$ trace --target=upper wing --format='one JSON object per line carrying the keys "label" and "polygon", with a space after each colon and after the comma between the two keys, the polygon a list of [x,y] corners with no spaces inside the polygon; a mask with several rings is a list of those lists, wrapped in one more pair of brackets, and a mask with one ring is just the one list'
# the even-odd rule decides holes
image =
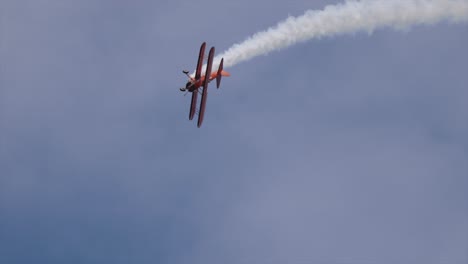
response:
{"label": "upper wing", "polygon": [[195,80],[199,80],[201,76],[201,72],[203,63],[204,54],[206,43],[207,42],[203,42],[200,48],[200,50],[197,65],[195,76]]}
{"label": "upper wing", "polygon": [[200,127],[202,124],[204,116],[208,91],[208,85],[211,73],[213,60],[215,49],[216,48],[212,47],[209,52],[208,60],[206,69],[202,95],[200,107],[198,122],[197,126]]}
{"label": "upper wing", "polygon": [[216,81],[217,85],[217,89],[219,89],[221,81],[223,69],[223,64],[224,58],[222,58],[217,72]]}

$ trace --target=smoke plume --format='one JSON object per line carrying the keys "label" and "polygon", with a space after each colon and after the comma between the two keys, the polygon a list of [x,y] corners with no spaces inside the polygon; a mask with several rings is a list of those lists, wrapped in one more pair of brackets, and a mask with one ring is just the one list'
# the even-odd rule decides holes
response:
{"label": "smoke plume", "polygon": [[346,33],[351,33],[363,31],[371,33],[376,29],[383,28],[406,29],[412,25],[425,24],[431,24],[443,21],[456,22],[463,22],[468,20],[468,0],[368,0],[354,1],[349,0],[341,4],[327,6],[322,10],[308,10],[300,17],[291,17],[264,31],[256,33],[242,42],[234,45],[214,59],[213,69],[216,69],[220,61],[224,56],[224,66],[229,67],[248,60],[260,55],[264,55],[270,52],[288,47],[299,42]]}

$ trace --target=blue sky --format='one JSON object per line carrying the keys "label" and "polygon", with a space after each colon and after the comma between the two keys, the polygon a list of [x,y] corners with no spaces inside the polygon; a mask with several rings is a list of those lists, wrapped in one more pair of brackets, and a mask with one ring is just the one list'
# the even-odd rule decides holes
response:
{"label": "blue sky", "polygon": [[403,263],[466,263],[468,259],[468,103],[468,28],[466,24],[442,23],[430,26],[417,26],[408,31],[378,30],[371,35],[360,33],[310,41],[239,64],[230,69],[232,77],[224,79],[220,90],[211,88],[203,128],[188,120],[189,96],[183,96],[177,89],[187,81],[180,71],[194,69],[199,46],[204,40],[220,52],[258,31],[274,25],[289,15],[299,15],[308,9],[317,9],[340,1],[284,1],[273,4],[269,1],[142,1],[3,0],[0,4],[1,19],[0,44],[0,263],[302,263],[346,264]]}

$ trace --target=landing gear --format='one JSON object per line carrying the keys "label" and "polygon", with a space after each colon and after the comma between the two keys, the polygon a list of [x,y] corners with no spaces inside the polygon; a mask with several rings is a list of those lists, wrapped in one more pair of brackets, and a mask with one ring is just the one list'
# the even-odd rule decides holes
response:
{"label": "landing gear", "polygon": [[180,90],[181,92],[185,92],[186,90],[186,88],[185,87],[181,87]]}
{"label": "landing gear", "polygon": [[183,70],[183,72],[190,80],[191,78],[189,74],[189,71],[185,70]]}

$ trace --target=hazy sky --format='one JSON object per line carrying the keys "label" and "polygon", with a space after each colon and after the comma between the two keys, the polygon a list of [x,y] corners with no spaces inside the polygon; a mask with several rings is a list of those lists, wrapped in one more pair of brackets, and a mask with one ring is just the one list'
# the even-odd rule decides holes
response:
{"label": "hazy sky", "polygon": [[233,1],[13,0],[0,0],[0,263],[144,263],[387,264],[466,264],[468,258],[468,25],[445,23],[396,31],[387,29],[310,41],[245,62],[228,69],[233,76],[224,79],[220,91],[212,84],[203,126],[199,129],[188,118],[190,99],[178,90],[187,80],[180,71],[194,69],[200,43],[206,41],[220,52],[260,30],[264,30],[291,15],[301,15],[306,9],[319,9],[339,1]]}

